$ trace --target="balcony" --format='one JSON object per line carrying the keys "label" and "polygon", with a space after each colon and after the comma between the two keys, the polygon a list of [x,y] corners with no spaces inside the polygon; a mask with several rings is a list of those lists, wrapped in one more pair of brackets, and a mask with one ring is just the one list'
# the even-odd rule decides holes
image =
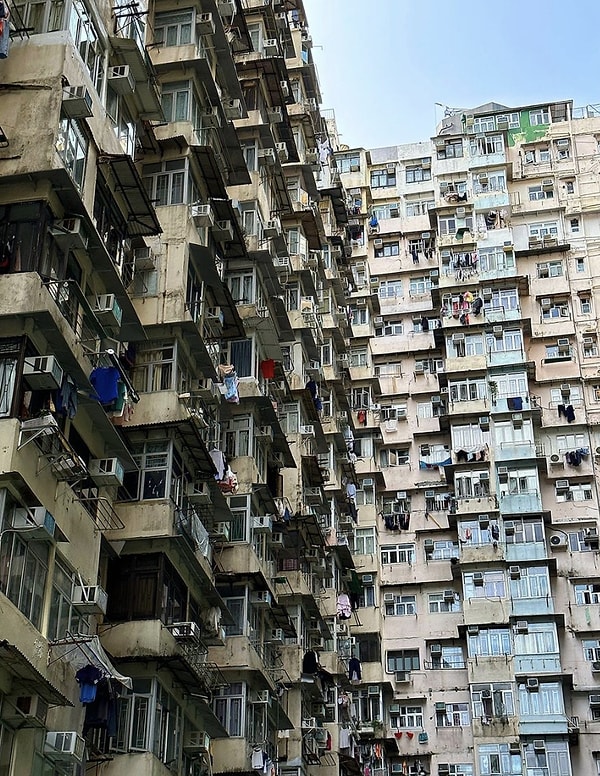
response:
{"label": "balcony", "polygon": [[445,363],[445,373],[458,373],[460,374],[471,371],[475,371],[482,372],[486,370],[487,366],[487,360],[485,355],[476,355],[472,356],[464,356],[460,357],[456,356],[447,357]]}
{"label": "balcony", "polygon": [[554,613],[554,601],[551,596],[545,597],[525,598],[512,598],[512,614],[516,617],[526,617],[532,615],[546,615]]}
{"label": "balcony", "polygon": [[492,191],[476,190],[473,202],[474,209],[484,211],[494,210],[504,208],[508,208],[510,204],[510,199],[508,191]]}
{"label": "balcony", "polygon": [[559,674],[563,673],[559,654],[529,655],[521,655],[515,654],[513,658],[514,668],[515,675],[521,674],[535,676],[539,674]]}
{"label": "balcony", "polygon": [[527,361],[527,357],[524,351],[520,349],[515,350],[499,351],[489,351],[487,355],[487,366],[491,367],[498,366],[521,365]]}
{"label": "balcony", "polygon": [[528,716],[521,713],[519,724],[519,735],[528,736],[536,736],[540,737],[548,735],[566,734],[568,731],[569,721],[564,713],[558,714],[541,714],[533,716]]}
{"label": "balcony", "polygon": [[527,513],[538,513],[542,511],[542,501],[540,493],[535,491],[525,493],[513,494],[503,493],[500,497],[500,510],[503,515],[521,515]]}
{"label": "balcony", "polygon": [[544,456],[544,450],[542,444],[531,441],[522,441],[518,442],[502,442],[494,446],[495,462],[525,460],[536,462],[532,459],[541,459],[537,462],[541,467]]}

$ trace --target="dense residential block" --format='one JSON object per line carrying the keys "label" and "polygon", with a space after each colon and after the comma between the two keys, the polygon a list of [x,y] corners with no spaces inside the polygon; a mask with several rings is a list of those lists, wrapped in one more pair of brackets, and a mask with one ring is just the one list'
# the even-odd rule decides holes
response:
{"label": "dense residential block", "polygon": [[266,774],[270,776],[566,776],[597,773],[600,708],[600,604],[597,471],[600,449],[600,360],[597,341],[598,157],[599,119],[567,102],[510,108],[494,103],[447,115],[430,140],[391,148],[351,149],[340,145],[333,111],[323,110],[303,0],[198,0],[194,3],[19,2],[11,6],[12,45],[0,65],[3,107],[0,136],[0,776]]}

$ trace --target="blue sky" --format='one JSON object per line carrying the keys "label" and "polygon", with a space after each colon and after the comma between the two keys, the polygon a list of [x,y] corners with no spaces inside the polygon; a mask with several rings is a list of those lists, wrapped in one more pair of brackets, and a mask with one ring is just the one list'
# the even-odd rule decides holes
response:
{"label": "blue sky", "polygon": [[556,0],[505,0],[501,3],[461,2],[451,0],[304,0],[314,45],[313,52],[319,74],[324,108],[334,108],[343,144],[373,148],[426,139],[434,134],[435,123],[444,115],[436,102],[453,107],[473,107],[491,100],[511,106],[573,98],[575,106],[600,102],[599,57],[600,4],[593,0],[576,0],[572,3]]}

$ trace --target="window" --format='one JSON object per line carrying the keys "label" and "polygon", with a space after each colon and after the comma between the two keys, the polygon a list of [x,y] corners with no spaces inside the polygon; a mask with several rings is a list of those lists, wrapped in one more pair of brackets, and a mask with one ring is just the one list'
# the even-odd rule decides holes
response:
{"label": "window", "polygon": [[472,156],[477,156],[501,153],[504,149],[504,143],[502,135],[490,135],[480,138],[471,138],[470,143],[470,152]]}
{"label": "window", "polygon": [[227,456],[232,458],[236,457],[252,455],[251,433],[252,425],[251,415],[239,415],[231,419],[228,423],[227,429],[225,433],[225,451]]}
{"label": "window", "polygon": [[409,217],[426,215],[430,209],[435,207],[435,202],[433,198],[425,200],[406,200],[406,216]]}
{"label": "window", "polygon": [[397,545],[386,545],[381,547],[381,561],[382,565],[401,564],[411,564],[414,562],[415,554],[415,548],[414,544],[399,544]]}
{"label": "window", "polygon": [[586,584],[574,584],[575,603],[578,605],[600,604],[600,584],[590,583]]}
{"label": "window", "polygon": [[405,174],[405,179],[407,184],[425,181],[431,179],[431,168],[424,168],[419,165],[411,165],[406,167]]}
{"label": "window", "polygon": [[552,320],[569,317],[569,308],[568,303],[569,302],[555,299],[550,301],[550,304],[546,303],[541,304],[541,320],[548,322]]}
{"label": "window", "polygon": [[571,233],[575,234],[580,232],[580,222],[579,218],[571,218],[569,221],[569,228],[571,232]]}
{"label": "window", "polygon": [[508,744],[502,744],[497,743],[481,745],[478,748],[479,772],[482,776],[521,776],[522,772],[521,753],[511,754]]}
{"label": "window", "polygon": [[571,154],[570,151],[570,143],[568,138],[562,138],[555,141],[557,151],[556,155],[558,160],[562,160],[569,159]]}
{"label": "window", "polygon": [[390,187],[396,186],[396,175],[395,168],[393,171],[385,169],[371,170],[370,181],[371,188]]}
{"label": "window", "polygon": [[540,222],[538,223],[533,223],[528,225],[528,229],[529,237],[558,237],[558,222]]}
{"label": "window", "polygon": [[458,229],[469,231],[472,231],[473,227],[473,218],[470,216],[460,219],[455,216],[445,216],[447,217],[438,216],[438,229],[440,236],[455,235]]}
{"label": "window", "polygon": [[350,362],[350,366],[355,368],[368,366],[369,361],[367,347],[363,348],[357,348],[350,350],[349,356]]}
{"label": "window", "polygon": [[397,336],[403,334],[403,326],[402,322],[389,322],[382,325],[375,325],[375,337],[380,337]]}
{"label": "window", "polygon": [[582,644],[584,660],[590,662],[595,662],[600,661],[600,639],[583,639]]}
{"label": "window", "polygon": [[511,129],[516,129],[520,128],[520,114],[517,112],[513,112],[508,114],[496,115],[496,122],[498,126],[501,122],[508,123],[508,127]]}
{"label": "window", "polygon": [[398,616],[415,615],[417,614],[416,603],[416,596],[412,595],[396,595],[393,602],[385,602],[385,616]]}
{"label": "window", "polygon": [[440,646],[442,650],[441,654],[435,653],[431,653],[431,668],[436,669],[460,669],[465,668],[465,664],[462,646],[443,645]]}
{"label": "window", "polygon": [[486,340],[487,348],[489,353],[515,351],[523,351],[523,339],[521,330],[508,330],[504,329],[502,338],[497,337],[491,333],[486,335]]}
{"label": "window", "polygon": [[527,633],[514,633],[514,650],[515,654],[524,655],[553,655],[558,653],[558,637],[555,623],[533,622],[529,622],[528,625]]}
{"label": "window", "polygon": [[544,598],[550,595],[550,587],[548,571],[547,567],[542,566],[536,567],[532,567],[520,566],[520,578],[510,580],[510,588],[511,596],[515,599]]}
{"label": "window", "polygon": [[538,108],[540,109],[530,110],[529,113],[529,121],[531,126],[545,125],[550,123],[550,116],[548,108]]}
{"label": "window", "polygon": [[352,399],[351,406],[353,410],[364,409],[368,409],[371,403],[370,398],[370,391],[368,387],[352,388],[351,399]]}
{"label": "window", "polygon": [[161,98],[161,102],[166,121],[170,122],[181,121],[189,121],[191,117],[190,111],[191,99],[191,85],[190,81],[180,81],[176,82],[169,82],[162,84]]}
{"label": "window", "polygon": [[89,632],[89,625],[88,618],[77,611],[72,602],[77,577],[75,573],[69,570],[57,558],[54,569],[48,630],[47,636],[49,640],[60,639],[64,638],[70,633],[85,634]]}
{"label": "window", "polygon": [[593,500],[592,486],[588,483],[570,483],[568,490],[556,490],[556,500],[558,503],[571,501],[578,502],[589,500]]}
{"label": "window", "polygon": [[488,472],[477,471],[473,472],[457,473],[455,480],[455,494],[457,498],[462,499],[479,498],[489,496],[489,476]]}
{"label": "window", "polygon": [[533,469],[509,469],[507,482],[500,483],[501,497],[508,495],[517,495],[531,493],[539,493],[539,480],[537,470]]}
{"label": "window", "polygon": [[512,654],[511,635],[508,628],[483,628],[474,633],[467,631],[467,639],[468,653],[469,657],[485,657],[507,655]]}
{"label": "window", "polygon": [[0,776],[9,776],[11,769],[12,751],[14,740],[14,732],[0,721]]}
{"label": "window", "polygon": [[138,392],[154,392],[172,390],[177,389],[176,380],[176,345],[172,342],[159,343],[155,342],[140,344],[136,354],[136,364],[133,374],[133,384]]}
{"label": "window", "polygon": [[368,323],[369,317],[367,308],[351,307],[351,325],[355,326],[364,325]]}
{"label": "window", "polygon": [[[371,505],[375,503],[375,490],[372,484],[367,485],[364,480],[359,480],[356,495],[356,502],[357,506],[367,505]],[[362,453],[359,457],[365,457]],[[354,451],[356,454],[356,445]]]}
{"label": "window", "polygon": [[506,535],[506,544],[520,544],[533,542],[538,543],[543,543],[545,539],[544,529],[542,521],[537,519],[531,520],[511,516],[510,519],[513,523],[514,533]]}
{"label": "window", "polygon": [[433,549],[428,558],[430,560],[447,560],[459,557],[459,550],[458,543],[455,543],[450,540],[434,540],[434,544]]}
{"label": "window", "polygon": [[193,202],[197,200],[197,190],[189,174],[188,161],[184,158],[144,165],[142,171],[148,193],[154,204],[162,206],[167,205],[173,205]]}
{"label": "window", "polygon": [[454,140],[449,140],[445,142],[444,146],[437,149],[437,158],[442,159],[459,158],[463,156],[463,146],[462,139],[456,139]]}
{"label": "window", "polygon": [[132,451],[140,472],[127,473],[124,483],[124,490],[132,500],[142,499],[162,499],[168,497],[168,489],[169,475],[171,463],[171,443],[167,440],[149,440],[132,446]]}
{"label": "window", "polygon": [[340,173],[356,172],[360,171],[360,156],[357,152],[356,154],[337,155],[336,157],[337,166]]}
{"label": "window", "polygon": [[400,218],[400,207],[399,203],[395,202],[393,203],[380,203],[373,205],[372,210],[373,215],[375,215],[379,221],[394,218]]}
{"label": "window", "polygon": [[[504,598],[506,595],[506,584],[504,571],[499,570],[479,572],[471,572],[464,574],[464,594],[466,599],[471,598]],[[482,579],[482,584],[479,583]]]}
{"label": "window", "polygon": [[507,289],[492,289],[492,294],[491,299],[484,301],[484,308],[486,312],[500,312],[508,310],[519,310],[519,298],[517,288],[509,288]]}
{"label": "window", "polygon": [[580,313],[583,315],[591,314],[592,310],[592,306],[591,297],[586,295],[581,295],[583,296],[579,296],[579,305]]}
{"label": "window", "polygon": [[355,548],[354,553],[360,555],[373,555],[376,551],[376,545],[375,528],[357,528],[355,532],[355,542],[354,546]]}
{"label": "window", "polygon": [[562,346],[559,347],[558,343],[556,344],[550,344],[545,346],[545,359],[548,361],[568,360],[572,358],[572,349],[570,345]]}
{"label": "window", "polygon": [[484,343],[482,334],[470,334],[464,333],[464,339],[458,339],[453,335],[448,336],[446,342],[448,357],[462,357],[469,356],[484,355]]}
{"label": "window", "polygon": [[390,362],[392,363],[380,364],[375,366],[375,376],[380,377],[394,377],[402,375],[402,366],[401,362]]}
{"label": "window", "polygon": [[397,651],[391,651],[386,654],[386,672],[391,673],[398,671],[404,671],[419,670],[420,666],[419,654],[419,650],[399,650]]}
{"label": "window", "polygon": [[[48,545],[43,542],[22,540],[17,532],[10,532],[2,536],[3,540],[0,546],[0,590],[31,622],[38,630],[41,626],[45,591],[48,572]],[[5,515],[2,525],[3,531],[10,527],[7,515],[5,502]]]}
{"label": "window", "polygon": [[474,116],[473,131],[474,133],[478,133],[493,132],[496,128],[496,122],[494,116]]}
{"label": "window", "polygon": [[530,201],[535,201],[554,198],[554,190],[545,188],[540,184],[528,188],[528,195]]}
{"label": "window", "polygon": [[401,729],[423,728],[423,709],[419,706],[400,706],[399,712],[390,711],[390,728]]}
{"label": "window", "polygon": [[565,741],[546,740],[545,743],[545,748],[541,751],[535,749],[532,743],[525,744],[525,763],[527,776],[571,776],[572,773],[569,752],[569,743]]}
{"label": "window", "polygon": [[466,727],[470,726],[470,720],[469,707],[468,703],[446,703],[445,710],[436,710],[436,727]]}
{"label": "window", "polygon": [[0,417],[6,417],[10,415],[12,411],[16,380],[16,376],[18,357],[20,350],[20,340],[2,339],[0,342]]}
{"label": "window", "polygon": [[60,123],[56,143],[56,149],[65,167],[71,176],[77,187],[81,190],[84,182],[87,155],[88,153],[88,140],[79,127],[78,123],[74,119],[63,118]]}
{"label": "window", "polygon": [[483,174],[479,174],[474,182],[475,193],[485,193],[506,190],[506,177],[504,172],[500,171],[491,171]]}
{"label": "window", "polygon": [[588,552],[595,551],[590,541],[586,541],[586,534],[584,530],[574,532],[569,532],[568,535],[569,548],[571,552]]}
{"label": "window", "polygon": [[386,242],[381,246],[375,247],[374,254],[375,258],[382,258],[386,257],[399,256],[400,252],[400,246],[398,240],[393,242]]}
{"label": "window", "polygon": [[245,702],[244,693],[244,685],[240,682],[236,682],[224,687],[218,688],[215,692],[216,697],[213,702],[214,710],[215,714],[230,736],[238,737],[243,735],[244,711]]}
{"label": "window", "polygon": [[587,434],[579,432],[579,433],[560,434],[556,436],[556,446],[560,454],[576,449],[585,448],[589,446],[589,440]]}
{"label": "window", "polygon": [[537,267],[537,276],[540,278],[545,278],[562,277],[564,273],[563,265],[562,261],[552,261],[538,264]]}
{"label": "window", "polygon": [[456,612],[462,611],[462,605],[459,596],[455,594],[454,598],[450,600],[443,593],[433,593],[428,595],[429,612],[433,614]]}
{"label": "window", "polygon": [[[471,423],[469,424],[452,426],[451,433],[453,450],[458,451],[466,452],[467,448],[477,447],[480,449],[489,441],[489,432],[483,431],[478,423]],[[467,455],[463,456],[464,460],[469,460]]]}
{"label": "window", "polygon": [[160,44],[166,47],[185,45],[191,43],[193,39],[193,12],[190,8],[189,10],[176,11],[165,13],[157,13],[155,16],[154,28],[155,26],[155,44]]}
{"label": "window", "polygon": [[382,280],[379,285],[378,294],[381,299],[393,299],[403,296],[402,285],[402,280]]}
{"label": "window", "polygon": [[512,686],[508,683],[495,683],[491,684],[473,685],[471,694],[473,707],[473,716],[482,718],[489,721],[495,717],[506,717],[515,715],[515,710]]}
{"label": "window", "polygon": [[409,296],[417,296],[426,294],[431,288],[431,281],[429,276],[422,276],[418,277],[411,277],[409,283]]}
{"label": "window", "polygon": [[487,383],[485,379],[469,379],[458,382],[449,382],[449,392],[450,400],[454,402],[462,402],[487,398]]}
{"label": "window", "polygon": [[105,54],[103,46],[92,20],[92,15],[81,0],[73,0],[68,21],[68,28],[74,43],[77,48],[90,77],[97,91],[100,93],[104,69],[103,68]]}
{"label": "window", "polygon": [[383,468],[408,464],[410,459],[409,458],[410,453],[409,448],[396,448],[392,449],[384,448],[380,452],[380,466]]}

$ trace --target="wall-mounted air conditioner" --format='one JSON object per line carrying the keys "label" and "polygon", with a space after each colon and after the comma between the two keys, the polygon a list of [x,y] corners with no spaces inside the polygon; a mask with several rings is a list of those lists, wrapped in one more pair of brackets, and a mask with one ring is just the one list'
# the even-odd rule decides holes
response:
{"label": "wall-mounted air conditioner", "polygon": [[96,316],[103,325],[114,327],[120,327],[123,315],[121,307],[115,295],[113,294],[103,294],[96,297],[93,309]]}
{"label": "wall-mounted air conditioner", "polygon": [[90,460],[88,468],[89,473],[96,485],[122,485],[124,477],[124,466],[118,458],[104,458],[102,459],[94,459]]}
{"label": "wall-mounted air conditioner", "polygon": [[130,71],[129,65],[119,65],[108,68],[108,84],[114,92],[120,95],[127,95],[132,94],[135,90],[135,80],[132,73]]}
{"label": "wall-mounted air conditioner", "polygon": [[85,742],[83,738],[73,731],[67,732],[47,732],[44,747],[44,754],[46,758],[54,762],[79,763],[83,762],[85,751]]}
{"label": "wall-mounted air conditioner", "polygon": [[23,374],[29,386],[33,390],[55,390],[61,387],[63,380],[64,373],[62,368],[54,356],[40,356],[36,357],[26,357],[23,369]]}
{"label": "wall-mounted air conditioner", "polygon": [[69,118],[76,119],[90,118],[93,114],[92,105],[92,98],[90,93],[85,86],[77,86],[75,87],[67,87],[63,88],[62,108],[63,113]]}
{"label": "wall-mounted air conditioner", "polygon": [[107,608],[107,594],[103,588],[98,585],[90,586],[75,586],[73,596],[73,605],[77,608],[96,614],[106,614]]}

